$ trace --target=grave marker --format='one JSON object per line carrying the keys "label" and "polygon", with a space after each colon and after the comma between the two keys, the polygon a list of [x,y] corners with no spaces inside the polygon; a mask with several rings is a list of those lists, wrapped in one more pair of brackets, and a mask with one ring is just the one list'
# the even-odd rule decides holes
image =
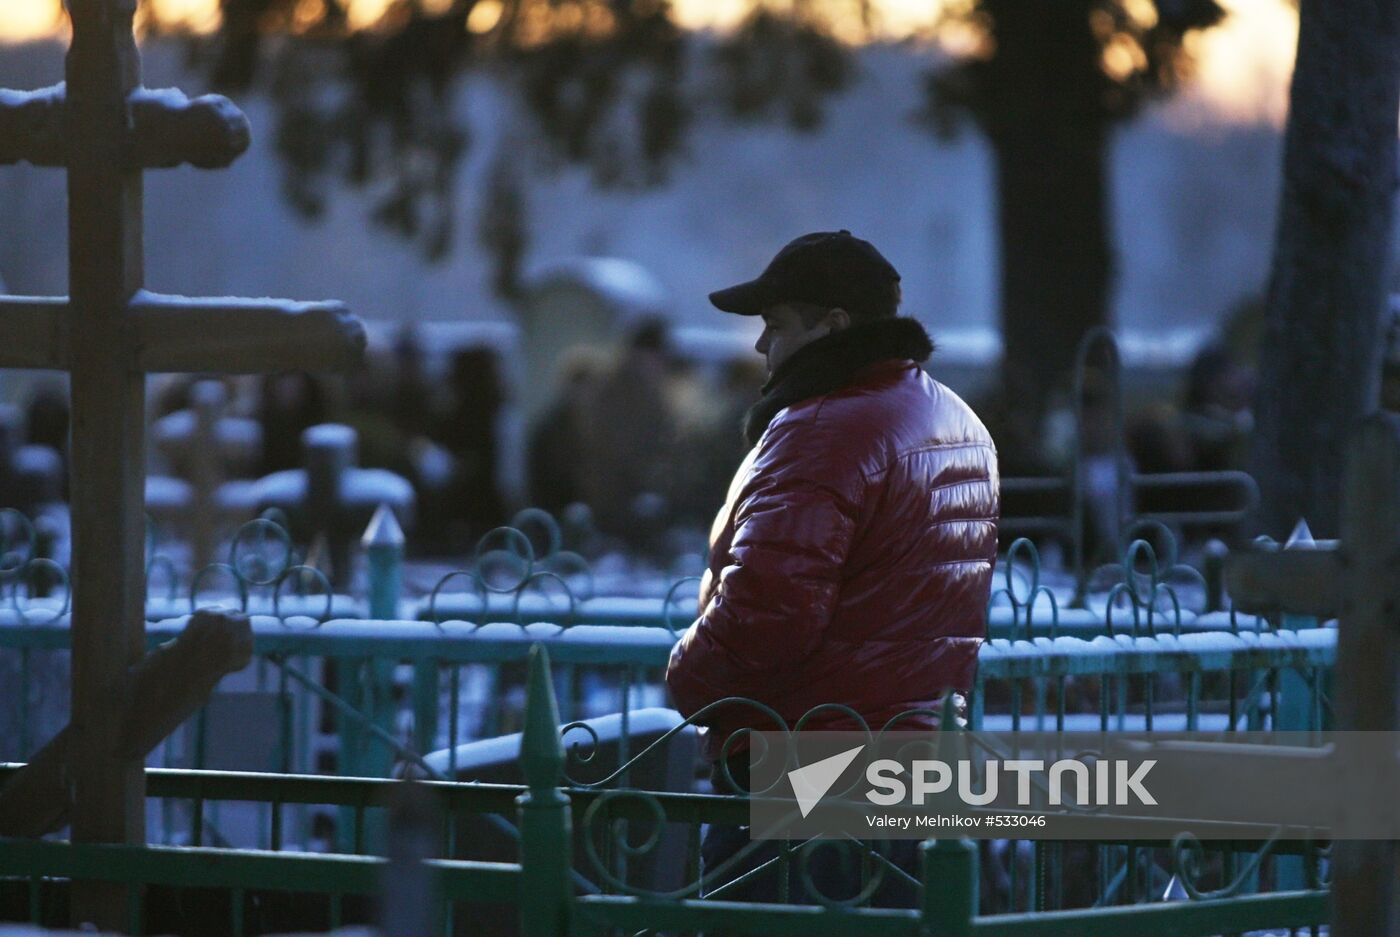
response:
{"label": "grave marker", "polygon": [[[137,0],[68,0],[73,32],[63,84],[33,92],[0,91],[0,164],[20,161],[67,169],[70,289],[67,297],[0,297],[0,367],[68,370],[71,375],[72,438],[73,600],[72,624],[73,839],[80,842],[139,843],[145,836],[142,759],[114,750],[132,669],[144,653],[144,373],[173,371],[238,373],[349,368],[363,357],[364,330],[339,304],[163,296],[143,289],[142,170],[190,164],[203,168],[225,167],[249,146],[249,123],[231,102],[217,95],[190,99],[178,91],[141,88],[139,56],[131,29]],[[126,889],[89,883],[74,889],[72,915],[105,930],[125,926]]]}
{"label": "grave marker", "polygon": [[338,591],[349,587],[351,549],[379,508],[386,505],[407,525],[415,505],[415,494],[408,480],[386,469],[357,467],[358,434],[351,426],[328,423],[309,427],[302,435],[306,468],[278,471],[255,482],[250,493],[259,512],[274,507],[287,514],[295,538],[310,542],[323,537],[329,557],[331,582]]}
{"label": "grave marker", "polygon": [[241,469],[250,467],[261,448],[261,428],[255,420],[234,417],[226,413],[227,393],[222,381],[205,380],[195,383],[190,390],[190,408],[164,416],[151,427],[156,447],[171,465],[174,474],[185,480],[187,498],[170,512],[191,544],[191,571],[198,571],[215,562],[219,536],[225,522],[246,518],[254,512],[250,484],[230,485],[227,480]]}
{"label": "grave marker", "polygon": [[[1337,660],[1334,677],[1335,728],[1344,731],[1396,731],[1400,726],[1397,708],[1400,690],[1400,576],[1395,558],[1400,550],[1400,416],[1378,412],[1364,421],[1351,443],[1344,483],[1340,541],[1316,543],[1312,549],[1262,551],[1232,556],[1226,567],[1226,583],[1237,608],[1246,612],[1279,611],[1339,620]],[[1333,937],[1366,937],[1390,931],[1395,912],[1396,843],[1386,841],[1339,841],[1333,849]],[[1339,810],[1365,812],[1395,796],[1366,773],[1342,771],[1343,789],[1337,792]],[[1349,753],[1341,742],[1336,756],[1345,763]]]}

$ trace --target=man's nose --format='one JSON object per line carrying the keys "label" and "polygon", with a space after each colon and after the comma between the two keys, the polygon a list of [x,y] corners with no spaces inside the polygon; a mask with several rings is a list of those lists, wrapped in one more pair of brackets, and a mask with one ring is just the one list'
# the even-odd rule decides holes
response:
{"label": "man's nose", "polygon": [[756,342],[755,349],[758,353],[766,355],[769,342],[769,334],[766,327]]}

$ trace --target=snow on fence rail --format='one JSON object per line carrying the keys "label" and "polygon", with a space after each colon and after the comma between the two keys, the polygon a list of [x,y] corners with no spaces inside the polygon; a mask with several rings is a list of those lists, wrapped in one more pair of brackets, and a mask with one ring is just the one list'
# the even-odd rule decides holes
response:
{"label": "snow on fence rail", "polygon": [[[443,622],[336,619],[317,624],[313,619],[253,616],[255,686],[243,688],[271,694],[300,714],[287,722],[303,727],[295,740],[279,739],[277,747],[288,764],[308,764],[312,715],[299,712],[313,701],[349,722],[377,726],[374,736],[406,737],[419,753],[510,729],[524,703],[519,667],[536,644],[547,647],[555,660],[562,714],[566,719],[665,703],[659,680],[676,637],[668,628],[624,626]],[[969,702],[976,727],[1047,728],[1094,719],[1116,727],[1152,728],[1164,719],[1183,728],[1235,726],[1245,716],[1252,727],[1275,723],[1283,691],[1288,705],[1313,724],[1327,704],[1323,676],[1335,661],[1336,630],[1314,628],[1296,631],[1039,638],[1028,640],[991,639],[980,650],[977,682]],[[12,611],[0,611],[0,654],[18,655],[20,693],[16,694],[20,738],[33,743],[30,670],[36,652],[66,650],[70,635],[63,622],[26,623]],[[403,668],[398,684],[412,689],[405,699],[378,713],[362,678],[377,663]],[[177,635],[188,619],[182,617],[149,624],[146,638],[153,647]],[[338,677],[333,691],[311,665],[313,661],[334,662]],[[1292,687],[1288,673],[1304,682]]]}
{"label": "snow on fence rail", "polygon": [[[555,937],[622,927],[680,932],[756,930],[766,933],[869,935],[901,934],[1024,935],[1055,933],[1202,935],[1321,924],[1328,918],[1328,894],[1314,877],[1300,890],[1260,894],[1258,873],[1267,856],[1301,852],[1314,868],[1319,858],[1315,847],[1268,842],[1261,845],[1174,842],[1167,826],[1154,858],[1152,846],[1094,846],[1110,869],[1118,867],[1107,892],[1066,910],[1046,881],[1061,880],[1066,860],[1049,844],[1035,844],[1037,861],[1051,867],[1036,877],[1022,914],[1015,890],[991,901],[993,913],[979,912],[980,863],[996,851],[948,838],[926,844],[913,877],[879,861],[878,845],[850,844],[862,864],[865,896],[886,876],[902,874],[918,898],[912,909],[875,908],[823,894],[806,875],[784,904],[751,904],[723,900],[722,869],[700,876],[697,835],[687,837],[679,886],[643,882],[662,836],[643,834],[643,845],[628,845],[628,826],[643,830],[678,824],[697,832],[701,823],[743,823],[748,808],[742,797],[567,786],[567,763],[555,712],[548,656],[536,650],[529,662],[529,701],[520,748],[524,784],[424,783],[418,796],[436,799],[446,826],[441,857],[414,864],[436,889],[435,933],[502,924],[525,937]],[[345,921],[347,895],[377,893],[389,868],[385,860],[365,855],[287,853],[278,839],[266,850],[104,846],[0,840],[0,875],[30,890],[34,922],[42,923],[41,879],[77,877],[113,881],[130,887],[132,932],[143,932],[149,910],[142,885],[212,889],[234,935],[264,929],[270,893],[296,892],[302,909],[320,895],[332,927]],[[293,805],[332,805],[353,812],[358,828],[404,790],[400,782],[189,771],[150,771],[148,797],[254,801],[270,808],[274,817]],[[456,819],[490,815],[515,832],[518,850],[506,862],[482,858],[477,840],[453,836]],[[1184,899],[1161,901],[1146,892],[1120,889],[1123,870],[1141,861],[1154,865],[1160,858],[1184,889]],[[1206,852],[1227,857],[1225,884],[1208,889],[1198,861]],[[763,867],[780,874],[816,847],[796,843]],[[148,902],[180,902],[179,893],[150,891]]]}

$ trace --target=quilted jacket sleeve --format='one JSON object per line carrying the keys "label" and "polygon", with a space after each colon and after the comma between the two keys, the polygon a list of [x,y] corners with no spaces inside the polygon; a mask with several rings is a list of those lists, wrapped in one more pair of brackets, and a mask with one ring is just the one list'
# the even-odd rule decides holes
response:
{"label": "quilted jacket sleeve", "polygon": [[818,645],[836,607],[845,563],[864,494],[865,480],[854,457],[811,422],[784,423],[780,419],[771,426],[736,502],[730,564],[723,568],[701,614],[672,651],[666,679],[678,709],[687,717],[710,702],[729,696],[745,696],[765,703],[781,696],[784,687],[800,675],[800,666]]}

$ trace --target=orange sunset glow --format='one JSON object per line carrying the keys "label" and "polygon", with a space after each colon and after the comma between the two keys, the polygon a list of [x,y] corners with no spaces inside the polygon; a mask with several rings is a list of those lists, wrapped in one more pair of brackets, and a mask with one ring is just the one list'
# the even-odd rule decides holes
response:
{"label": "orange sunset glow", "polygon": [[[1220,27],[1188,38],[1199,63],[1192,90],[1217,116],[1232,122],[1282,122],[1297,36],[1297,11],[1285,0],[1221,0],[1230,15]],[[959,0],[871,0],[869,21],[861,20],[861,2],[829,2],[821,7],[838,36],[857,42],[869,35],[889,41],[930,35],[944,5]],[[5,0],[0,5],[0,42],[28,41],[63,35],[67,27],[60,0]],[[168,29],[198,33],[211,32],[219,27],[219,0],[142,0],[142,13]],[[686,28],[722,30],[734,27],[752,5],[752,0],[673,0],[676,19]],[[395,0],[350,0],[345,4],[351,28],[362,29],[375,25]],[[499,20],[502,8],[499,0],[484,0],[475,7],[467,25],[475,32],[486,32]],[[1108,49],[1104,67],[1129,66],[1133,49]],[[949,33],[934,38],[952,51],[962,51],[973,38]],[[1142,15],[1153,15],[1152,4],[1142,0]]]}

